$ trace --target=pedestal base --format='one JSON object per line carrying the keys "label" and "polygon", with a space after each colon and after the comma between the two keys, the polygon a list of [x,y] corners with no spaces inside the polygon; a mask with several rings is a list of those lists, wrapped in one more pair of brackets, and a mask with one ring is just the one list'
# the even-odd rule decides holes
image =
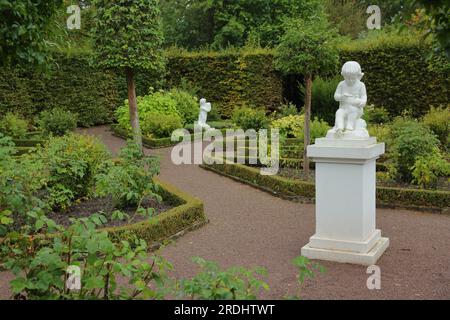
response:
{"label": "pedestal base", "polygon": [[315,248],[311,247],[309,243],[301,249],[301,255],[311,259],[325,260],[330,261],[363,265],[367,266],[374,265],[380,257],[389,246],[389,239],[381,237],[376,243],[367,253],[363,253],[351,251],[347,251]]}

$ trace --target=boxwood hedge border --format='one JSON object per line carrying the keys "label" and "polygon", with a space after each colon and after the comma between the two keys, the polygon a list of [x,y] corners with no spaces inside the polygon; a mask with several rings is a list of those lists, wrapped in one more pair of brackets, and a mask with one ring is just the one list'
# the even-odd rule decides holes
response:
{"label": "boxwood hedge border", "polygon": [[[305,203],[314,203],[315,191],[315,183],[290,179],[278,176],[268,176],[261,175],[258,168],[250,167],[240,164],[230,163],[224,160],[224,164],[204,164],[199,167],[203,168],[252,186],[282,198]],[[387,208],[401,208],[415,210],[449,214],[450,192],[441,190],[434,190],[412,189],[393,187],[377,187],[377,206]]]}

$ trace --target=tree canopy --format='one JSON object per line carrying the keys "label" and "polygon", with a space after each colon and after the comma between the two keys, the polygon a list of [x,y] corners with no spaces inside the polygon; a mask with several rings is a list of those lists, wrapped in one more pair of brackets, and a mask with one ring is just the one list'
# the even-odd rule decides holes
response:
{"label": "tree canopy", "polygon": [[43,65],[47,60],[48,56],[46,52],[48,45],[46,38],[46,33],[51,22],[51,18],[56,11],[62,5],[62,0],[49,0],[45,1],[37,0],[24,0],[20,1],[10,0],[0,0],[0,65],[32,64],[39,65]]}

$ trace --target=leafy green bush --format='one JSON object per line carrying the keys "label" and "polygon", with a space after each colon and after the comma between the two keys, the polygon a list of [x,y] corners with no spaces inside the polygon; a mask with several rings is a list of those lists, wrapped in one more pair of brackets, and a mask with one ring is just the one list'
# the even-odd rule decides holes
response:
{"label": "leafy green bush", "polygon": [[8,112],[0,121],[0,132],[8,136],[15,138],[24,138],[28,130],[28,122],[20,116],[10,112]]}
{"label": "leafy green bush", "polygon": [[389,112],[383,107],[376,107],[372,105],[371,105],[364,107],[364,114],[362,118],[369,124],[367,125],[374,124],[380,124],[387,123],[391,120],[390,117]]}
{"label": "leafy green bush", "polygon": [[[183,124],[187,124],[194,123],[198,116],[198,106],[197,99],[188,92],[178,89],[173,89],[170,91],[166,92],[162,90],[145,96],[141,96],[137,97],[138,110],[140,123],[143,123],[143,133],[145,133],[146,121],[154,122],[154,115],[157,114],[164,116],[172,116],[171,119],[162,117],[166,122],[174,122],[175,117],[179,118],[181,122],[181,126],[177,126],[177,128],[183,127]],[[127,101],[115,111],[116,118],[120,126],[125,129],[131,129],[129,118],[128,102]]]}
{"label": "leafy green bush", "polygon": [[[189,93],[189,92],[174,88],[167,93],[176,101],[176,107],[182,119],[184,124],[190,124],[197,120],[199,111],[199,105],[196,97]],[[209,117],[211,120],[210,114]]]}
{"label": "leafy green bush", "polygon": [[289,115],[273,121],[272,120],[271,127],[274,128],[278,128],[281,136],[288,138],[294,138],[303,137],[304,115]]}
{"label": "leafy green bush", "polygon": [[95,178],[95,194],[98,196],[111,196],[114,207],[124,207],[128,205],[139,205],[145,197],[160,199],[153,181],[153,177],[159,173],[159,164],[157,159],[146,157],[137,145],[133,141],[128,141],[126,147],[122,148],[120,152],[119,159],[114,161],[111,160],[104,163]]}
{"label": "leafy green bush", "polygon": [[[141,239],[116,243],[111,240],[106,230],[100,232],[96,229],[106,223],[106,218],[98,214],[94,214],[89,217],[77,220],[68,228],[56,227],[59,232],[55,234],[54,239],[43,246],[37,245],[31,237],[24,236],[6,239],[4,249],[8,253],[4,266],[13,272],[15,277],[10,283],[14,299],[22,300],[26,299],[33,300],[77,299],[86,300],[101,299],[105,300],[142,299],[163,299],[165,294],[164,287],[168,278],[166,272],[173,267],[158,255],[149,256],[147,243]],[[70,277],[68,270],[70,266],[79,268],[81,273],[79,290],[72,288],[67,284],[77,284]],[[118,281],[119,277],[128,281]]]}
{"label": "leafy green bush", "polygon": [[279,109],[273,113],[273,116],[277,119],[289,116],[294,116],[299,114],[299,112],[296,105],[290,102],[288,102],[286,103],[281,105]]}
{"label": "leafy green bush", "polygon": [[39,150],[39,155],[45,162],[48,168],[50,175],[48,186],[49,193],[48,198],[48,203],[54,208],[67,208],[74,200],[89,194],[93,185],[95,176],[102,162],[110,158],[110,154],[105,145],[103,144],[95,137],[86,135],[69,134],[62,137],[54,137],[48,140],[43,149]]}
{"label": "leafy green bush", "polygon": [[437,187],[438,177],[444,176],[448,178],[450,175],[450,163],[445,160],[441,155],[439,151],[435,150],[437,151],[425,156],[420,156],[416,158],[414,165],[412,168],[413,183],[425,188],[426,187]]}
{"label": "leafy green bush", "polygon": [[263,109],[256,109],[245,107],[243,108],[239,108],[235,109],[232,116],[232,120],[236,125],[244,130],[253,129],[257,131],[264,128],[268,127],[269,122],[265,112]]}
{"label": "leafy green bush", "polygon": [[[369,124],[367,130],[368,128],[369,135],[372,137],[376,137],[379,142],[385,142],[389,140],[390,136],[390,127],[389,125],[379,124],[375,124],[371,125]],[[386,144],[386,148],[390,147]]]}
{"label": "leafy green bush", "polygon": [[441,142],[442,146],[446,149],[450,149],[449,142],[450,144],[450,104],[446,107],[440,107],[436,108],[432,107],[427,114],[423,117],[422,122],[436,134]]}
{"label": "leafy green bush", "polygon": [[58,136],[61,136],[65,134],[70,131],[73,131],[77,126],[78,116],[72,112],[64,110],[60,108],[55,108],[51,110],[46,110],[40,113],[38,121],[40,127],[44,132]]}
{"label": "leafy green bush", "polygon": [[[332,79],[326,79],[319,77],[314,79],[312,87],[312,115],[324,120],[329,123],[334,123],[335,118],[335,114],[340,104],[334,100],[334,94],[338,85],[341,80],[340,76]],[[301,88],[301,92],[305,89]]]}
{"label": "leafy green bush", "polygon": [[178,294],[183,297],[190,297],[191,299],[212,300],[253,300],[257,299],[259,292],[263,289],[267,291],[270,290],[268,284],[258,278],[267,275],[267,271],[262,268],[247,269],[242,267],[231,268],[221,271],[216,263],[196,257],[192,260],[200,266],[201,270],[197,275],[190,279],[185,279],[180,282],[180,288]]}
{"label": "leafy green bush", "polygon": [[406,182],[411,182],[413,177],[412,174],[412,169],[418,157],[428,156],[434,153],[438,150],[439,141],[434,134],[431,133],[429,129],[417,121],[409,119],[397,118],[391,125],[391,136],[388,142],[390,145],[390,160],[393,164],[392,169],[396,171],[393,174],[398,180]]}
{"label": "leafy green bush", "polygon": [[181,117],[175,114],[173,115],[167,115],[155,113],[148,113],[143,116],[141,124],[141,130],[144,135],[150,135],[157,138],[161,138],[170,137],[174,130],[182,128],[183,126]]}

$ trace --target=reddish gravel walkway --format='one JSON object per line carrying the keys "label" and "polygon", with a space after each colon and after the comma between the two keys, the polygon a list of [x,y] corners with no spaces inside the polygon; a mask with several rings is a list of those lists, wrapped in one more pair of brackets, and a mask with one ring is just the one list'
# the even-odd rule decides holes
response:
{"label": "reddish gravel walkway", "polygon": [[[191,276],[196,270],[190,258],[195,255],[218,262],[222,267],[237,266],[265,266],[268,270],[268,280],[271,290],[264,298],[280,299],[287,294],[293,294],[297,288],[295,277],[296,271],[289,262],[300,254],[300,250],[314,232],[314,205],[300,204],[276,198],[271,195],[192,165],[174,166],[170,160],[170,149],[161,149],[147,152],[162,155],[161,174],[162,179],[203,200],[206,214],[211,222],[200,229],[187,234],[165,249],[164,256],[174,264],[175,274],[182,277]],[[450,299],[450,216],[402,210],[378,209],[377,225],[382,231],[383,235],[390,238],[390,247],[377,263],[381,267],[382,283],[382,290],[368,290],[366,286],[367,275],[365,267],[321,261],[328,271],[306,282],[301,293],[303,299]],[[88,129],[89,133],[98,135],[115,153],[125,141],[111,135],[104,127]],[[8,274],[0,272],[0,297],[6,297],[6,290]]]}

